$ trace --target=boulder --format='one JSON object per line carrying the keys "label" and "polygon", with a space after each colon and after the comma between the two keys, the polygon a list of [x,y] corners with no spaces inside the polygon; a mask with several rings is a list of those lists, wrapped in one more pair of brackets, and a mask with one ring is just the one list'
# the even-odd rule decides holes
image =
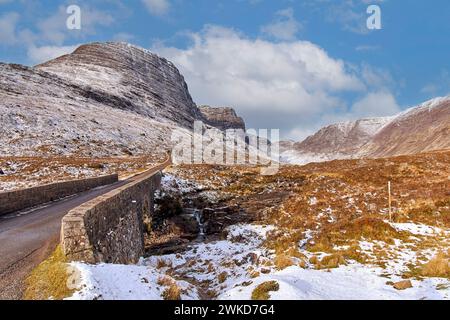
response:
{"label": "boulder", "polygon": [[409,280],[405,280],[403,281],[397,282],[393,284],[393,287],[397,290],[405,290],[413,287],[412,282]]}

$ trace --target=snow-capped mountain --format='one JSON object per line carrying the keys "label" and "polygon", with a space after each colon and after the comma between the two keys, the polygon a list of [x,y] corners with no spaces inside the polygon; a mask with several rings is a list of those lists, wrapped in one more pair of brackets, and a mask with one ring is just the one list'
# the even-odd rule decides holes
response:
{"label": "snow-capped mountain", "polygon": [[[0,153],[4,156],[74,155],[83,156],[103,156],[148,154],[163,153],[170,148],[171,133],[175,128],[191,129],[195,120],[200,120],[210,124],[208,120],[192,100],[183,77],[172,63],[144,49],[124,43],[92,43],[80,47],[71,54],[63,56],[32,68],[14,64],[0,64],[0,136],[1,140]],[[235,119],[223,118],[211,125],[233,126]]]}
{"label": "snow-capped mountain", "polygon": [[371,158],[413,154],[423,152],[450,148],[450,96],[438,98],[426,102],[416,107],[411,108],[395,116],[391,117],[364,119],[335,124],[323,128],[303,141],[295,144],[289,150],[285,150],[282,154],[282,161],[290,163],[303,164],[311,162],[319,162],[338,159],[363,158],[367,157]]}

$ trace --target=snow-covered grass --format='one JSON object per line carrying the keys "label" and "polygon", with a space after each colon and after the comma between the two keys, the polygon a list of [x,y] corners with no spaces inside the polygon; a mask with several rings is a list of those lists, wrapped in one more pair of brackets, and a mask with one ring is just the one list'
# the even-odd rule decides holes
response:
{"label": "snow-covered grass", "polygon": [[[397,255],[384,269],[374,265],[364,265],[353,261],[332,270],[316,270],[310,262],[305,266],[293,265],[282,270],[277,270],[273,263],[275,256],[274,252],[262,246],[268,233],[276,228],[272,226],[250,225],[237,225],[228,228],[227,240],[196,244],[184,253],[150,257],[133,266],[111,265],[104,264],[95,266],[78,263],[72,265],[81,272],[81,289],[70,299],[161,299],[165,288],[158,284],[160,277],[171,277],[182,291],[181,298],[186,300],[206,298],[250,300],[254,289],[266,281],[276,281],[279,285],[279,290],[270,292],[271,299],[350,299],[354,300],[369,299],[450,299],[450,280],[441,278],[412,279],[413,287],[402,292],[393,288],[392,283],[403,280],[401,275],[406,264],[416,257],[416,253],[399,241],[390,246],[379,242],[360,241],[361,250],[367,253],[373,253],[376,246],[382,245]],[[329,254],[323,253],[310,253],[301,248],[301,253],[308,257],[315,255],[323,258]],[[304,243],[311,239],[311,232],[305,232]],[[429,257],[434,254],[430,250]]]}
{"label": "snow-covered grass", "polygon": [[270,274],[259,277],[248,287],[236,287],[220,295],[218,299],[243,300],[248,300],[253,290],[260,284],[267,281],[277,281],[280,286],[279,290],[270,294],[272,300],[408,300],[431,299],[450,299],[450,289],[440,290],[435,289],[440,285],[447,283],[444,279],[427,279],[423,281],[413,281],[413,288],[403,291],[398,291],[387,283],[387,279],[380,276],[382,269],[378,268],[368,268],[358,263],[330,270],[319,270],[303,269],[297,266],[293,266]]}
{"label": "snow-covered grass", "polygon": [[[147,267],[143,265],[124,265],[102,264],[94,266],[80,263],[73,263],[72,266],[79,271],[82,289],[78,291],[71,297],[67,300],[92,300],[96,299],[113,300],[160,300],[166,288],[158,283],[160,278],[164,275],[157,269]],[[195,300],[199,298],[194,287],[188,283],[183,281],[177,281],[178,286],[182,289],[181,299],[186,300]]]}
{"label": "snow-covered grass", "polygon": [[440,228],[429,226],[423,224],[407,223],[390,223],[396,230],[401,231],[407,231],[413,235],[430,236],[441,234],[445,232],[445,231]]}

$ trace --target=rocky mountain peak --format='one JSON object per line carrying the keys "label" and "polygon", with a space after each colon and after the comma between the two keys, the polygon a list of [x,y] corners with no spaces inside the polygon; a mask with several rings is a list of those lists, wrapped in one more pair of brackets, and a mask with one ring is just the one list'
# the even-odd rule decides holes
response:
{"label": "rocky mountain peak", "polygon": [[[185,80],[174,64],[147,50],[124,43],[107,42],[82,45],[72,53],[34,67],[0,63],[0,139],[4,142],[0,147],[0,154],[14,156],[63,155],[94,156],[133,155],[143,154],[147,155],[162,154],[171,147],[171,136],[174,130],[192,129],[194,121],[200,120],[205,122],[206,116],[197,107],[190,95]],[[244,127],[242,119],[238,118],[233,110],[214,108],[206,113],[210,120],[206,122],[219,128]]]}
{"label": "rocky mountain peak", "polygon": [[219,128],[220,130],[235,129],[241,129],[245,130],[245,123],[243,119],[237,115],[234,109],[229,107],[213,107],[204,105],[199,107],[200,111],[208,124],[215,127]]}
{"label": "rocky mountain peak", "polygon": [[112,107],[129,110],[157,120],[169,120],[185,127],[191,127],[194,120],[201,118],[201,114],[193,101],[184,78],[175,66],[170,62],[147,50],[126,43],[108,42],[82,45],[73,52],[37,66],[36,69],[54,74],[68,82],[86,88],[92,92],[92,96],[97,96]]}

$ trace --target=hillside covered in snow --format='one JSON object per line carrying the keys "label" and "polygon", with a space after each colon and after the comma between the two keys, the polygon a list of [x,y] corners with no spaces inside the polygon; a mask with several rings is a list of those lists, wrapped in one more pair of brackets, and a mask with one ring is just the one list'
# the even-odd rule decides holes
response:
{"label": "hillside covered in snow", "polygon": [[[170,137],[174,129],[188,130],[192,128],[194,121],[199,120],[213,126],[232,127],[235,119],[222,117],[211,123],[193,101],[183,77],[172,63],[144,49],[124,43],[94,43],[81,46],[72,53],[34,67],[29,67],[12,64],[0,64],[0,138],[2,142],[0,152],[1,156],[104,156],[163,155],[171,148]],[[219,107],[211,110],[221,112]]]}
{"label": "hillside covered in snow", "polygon": [[281,155],[282,161],[294,164],[302,164],[340,159],[374,158],[413,154],[436,150],[450,149],[450,96],[446,97],[433,99],[415,107],[409,109],[393,117],[376,118],[364,119],[334,124],[321,129],[315,134],[298,143],[291,144],[289,148],[285,148]]}

